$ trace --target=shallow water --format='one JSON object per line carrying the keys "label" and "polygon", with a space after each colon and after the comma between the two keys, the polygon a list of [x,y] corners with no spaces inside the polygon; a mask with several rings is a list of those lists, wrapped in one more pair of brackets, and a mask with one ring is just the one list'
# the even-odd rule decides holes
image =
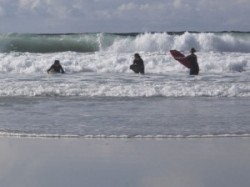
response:
{"label": "shallow water", "polygon": [[97,98],[75,97],[55,97],[51,98],[41,97],[36,98],[12,97],[0,98],[0,106],[1,110],[0,117],[0,129],[2,135],[46,137],[120,137],[126,138],[129,137],[151,137],[155,138],[186,137],[241,136],[248,136],[250,132],[249,122],[250,102],[249,98],[208,98],[200,97],[192,98],[188,97],[170,98],[159,97],[149,98],[113,98],[101,97]]}

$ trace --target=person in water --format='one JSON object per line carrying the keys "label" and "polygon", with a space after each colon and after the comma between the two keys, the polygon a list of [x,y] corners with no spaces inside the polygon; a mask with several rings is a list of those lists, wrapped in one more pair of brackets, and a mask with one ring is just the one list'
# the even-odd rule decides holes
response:
{"label": "person in water", "polygon": [[53,65],[47,70],[48,74],[49,72],[58,73],[65,73],[65,72],[61,65],[59,60],[55,60]]}
{"label": "person in water", "polygon": [[195,48],[191,48],[190,52],[191,54],[184,58],[187,59],[191,64],[190,71],[190,75],[198,75],[199,73],[199,67],[197,59],[197,57],[194,53],[196,52]]}
{"label": "person in water", "polygon": [[134,71],[136,73],[144,74],[144,62],[141,57],[138,53],[135,53],[134,56],[133,64],[130,66],[130,69]]}

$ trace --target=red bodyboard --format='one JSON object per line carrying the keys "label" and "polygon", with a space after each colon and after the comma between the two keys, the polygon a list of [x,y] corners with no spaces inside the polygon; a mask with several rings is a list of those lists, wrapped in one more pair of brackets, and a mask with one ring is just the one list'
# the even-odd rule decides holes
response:
{"label": "red bodyboard", "polygon": [[186,67],[190,69],[191,67],[191,63],[187,60],[185,58],[183,59],[177,59],[180,57],[185,57],[185,55],[180,52],[176,50],[170,50],[171,55],[176,59],[174,60],[176,60]]}

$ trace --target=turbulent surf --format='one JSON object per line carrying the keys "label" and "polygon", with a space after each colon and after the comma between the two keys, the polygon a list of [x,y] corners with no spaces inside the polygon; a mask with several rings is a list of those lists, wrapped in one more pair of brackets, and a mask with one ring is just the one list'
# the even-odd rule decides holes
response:
{"label": "turbulent surf", "polygon": [[[94,33],[72,34],[0,34],[0,103],[1,111],[0,135],[59,137],[170,137],[199,137],[222,136],[248,136],[250,132],[248,115],[250,91],[250,33],[232,32],[165,32],[161,33]],[[188,56],[191,47],[196,48],[200,70],[199,76],[189,76],[188,69],[176,62],[168,50],[176,49]],[[132,63],[134,53],[139,53],[144,60],[145,70],[145,75],[134,74],[129,68]],[[47,74],[47,70],[55,60],[60,60],[66,74]]]}

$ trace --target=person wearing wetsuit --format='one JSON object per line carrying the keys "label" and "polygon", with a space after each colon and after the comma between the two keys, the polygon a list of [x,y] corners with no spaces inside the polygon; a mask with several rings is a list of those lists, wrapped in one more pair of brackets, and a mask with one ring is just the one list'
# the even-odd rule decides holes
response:
{"label": "person wearing wetsuit", "polygon": [[61,65],[59,60],[55,60],[53,65],[46,71],[49,73],[51,72],[56,73],[65,73],[65,72]]}
{"label": "person wearing wetsuit", "polygon": [[133,64],[130,66],[130,69],[134,71],[136,73],[144,74],[144,62],[138,53],[135,53],[134,56]]}
{"label": "person wearing wetsuit", "polygon": [[198,75],[199,73],[199,67],[197,59],[197,57],[194,53],[197,51],[193,48],[191,48],[190,52],[192,53],[186,57],[185,58],[191,63],[190,74],[191,75]]}

